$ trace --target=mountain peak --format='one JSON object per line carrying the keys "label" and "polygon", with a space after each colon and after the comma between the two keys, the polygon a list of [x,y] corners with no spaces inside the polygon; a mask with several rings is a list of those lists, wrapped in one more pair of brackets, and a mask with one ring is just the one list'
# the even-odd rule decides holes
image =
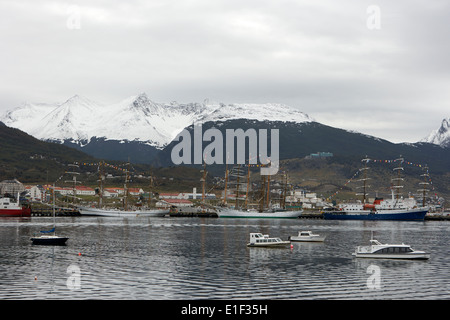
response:
{"label": "mountain peak", "polygon": [[136,96],[133,102],[133,105],[136,107],[140,106],[144,106],[150,103],[152,103],[151,102],[146,93],[140,93],[140,94]]}
{"label": "mountain peak", "polygon": [[450,147],[450,118],[446,119],[447,118],[444,118],[441,123],[440,127],[437,129],[432,131],[428,137],[422,140],[422,141],[439,145],[443,147]]}
{"label": "mountain peak", "polygon": [[64,106],[76,106],[80,105],[84,106],[88,106],[88,107],[96,104],[96,103],[85,97],[78,94],[75,94],[75,95],[71,97],[64,102],[59,105]]}
{"label": "mountain peak", "polygon": [[4,114],[0,118],[6,125],[20,129],[40,139],[47,140],[60,140],[71,139],[75,141],[81,139],[88,140],[93,137],[117,140],[141,141],[157,147],[162,147],[168,144],[185,128],[193,123],[222,122],[230,120],[241,119],[264,121],[277,121],[301,123],[314,121],[307,115],[294,108],[285,105],[271,103],[261,104],[249,103],[229,104],[213,102],[208,99],[202,102],[178,103],[174,101],[169,103],[157,103],[150,100],[146,93],[142,92],[135,96],[131,96],[118,103],[103,106],[80,95],[76,94],[62,103],[54,104],[30,104],[31,108],[24,106],[15,109]]}

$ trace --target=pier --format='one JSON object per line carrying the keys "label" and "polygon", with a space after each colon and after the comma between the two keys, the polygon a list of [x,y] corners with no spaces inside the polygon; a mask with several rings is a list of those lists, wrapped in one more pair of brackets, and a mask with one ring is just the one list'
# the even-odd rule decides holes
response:
{"label": "pier", "polygon": [[219,217],[215,214],[217,213],[211,210],[202,211],[201,209],[194,207],[182,207],[184,208],[179,208],[176,210],[171,210],[169,214],[170,217],[208,217],[215,218]]}
{"label": "pier", "polygon": [[442,213],[431,213],[433,214],[427,213],[429,214],[425,215],[425,221],[450,221],[450,212],[444,212]]}
{"label": "pier", "polygon": [[[31,216],[34,217],[49,217],[53,216],[53,209],[51,208],[32,208],[31,212]],[[66,208],[59,208],[55,210],[55,216],[81,216],[80,212],[77,210]]]}
{"label": "pier", "polygon": [[313,210],[305,210],[305,208],[299,217],[301,219],[323,219],[323,215],[321,211]]}

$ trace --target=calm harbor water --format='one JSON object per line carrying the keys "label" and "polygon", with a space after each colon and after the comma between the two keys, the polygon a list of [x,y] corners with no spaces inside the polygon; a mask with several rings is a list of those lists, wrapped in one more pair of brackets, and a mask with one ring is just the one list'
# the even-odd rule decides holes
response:
{"label": "calm harbor water", "polygon": [[[262,299],[450,299],[449,221],[408,222],[384,221],[335,221],[300,219],[290,220],[190,218],[153,218],[57,217],[57,232],[70,238],[65,246],[33,246],[29,239],[32,233],[51,228],[52,218],[34,217],[24,219],[0,218],[0,299]],[[384,243],[407,243],[415,249],[431,252],[429,261],[410,261],[355,259],[351,254],[357,245],[368,245],[372,230],[375,238]],[[259,232],[286,239],[291,235],[296,235],[299,230],[310,230],[327,236],[325,243],[293,243],[293,248],[246,248],[250,232]]]}

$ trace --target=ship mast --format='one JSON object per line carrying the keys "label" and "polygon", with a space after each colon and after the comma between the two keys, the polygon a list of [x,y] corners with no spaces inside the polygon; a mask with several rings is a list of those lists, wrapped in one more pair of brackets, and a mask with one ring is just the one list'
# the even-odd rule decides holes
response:
{"label": "ship mast", "polygon": [[153,198],[155,192],[154,191],[154,181],[153,170],[151,170],[150,173],[150,183],[149,190],[148,205],[149,209],[151,207],[153,207],[152,200],[156,200],[155,201],[157,200]]}
{"label": "ship mast", "polygon": [[244,200],[241,196],[240,194],[241,190],[241,185],[245,183],[241,181],[246,178],[247,174],[244,173],[242,168],[240,164],[239,164],[235,167],[233,167],[229,174],[229,176],[237,178],[236,179],[236,181],[231,184],[236,184],[235,191],[235,200],[236,200],[235,204],[235,208],[239,210],[239,200]]}
{"label": "ship mast", "polygon": [[223,205],[226,206],[227,204],[227,193],[228,177],[228,163],[226,164],[225,177],[225,181],[224,192]]}
{"label": "ship mast", "polygon": [[364,167],[359,169],[359,171],[361,171],[364,173],[363,178],[362,178],[357,181],[362,181],[363,183],[363,187],[362,185],[363,191],[362,193],[358,193],[355,195],[362,195],[363,197],[363,204],[367,203],[367,194],[368,196],[367,189],[368,187],[367,182],[370,178],[367,177],[367,170],[369,170],[368,163],[371,159],[370,160],[366,154],[366,158],[362,159],[361,162],[365,163]]}
{"label": "ship mast", "polygon": [[267,187],[266,204],[266,208],[268,209],[270,205],[270,175],[267,175]]}
{"label": "ship mast", "polygon": [[260,191],[259,208],[259,212],[265,211],[264,210],[265,202],[266,195],[265,189],[266,181],[266,177],[267,176],[263,175],[261,177],[261,187]]}
{"label": "ship mast", "polygon": [[[68,181],[66,180],[67,183],[73,182],[73,195],[72,193],[73,201],[73,205],[75,208],[76,196],[77,192],[76,187],[77,183],[80,183],[81,185],[81,181],[77,181],[77,175],[81,174],[79,173],[74,170],[65,172],[72,175],[72,181]],[[69,167],[76,169],[77,169],[80,167],[76,164],[68,164]]]}
{"label": "ship mast", "polygon": [[425,170],[425,173],[420,175],[423,179],[424,181],[419,183],[422,187],[422,189],[417,190],[420,192],[422,192],[422,207],[425,207],[426,201],[426,194],[428,190],[427,187],[429,184],[428,179],[429,181],[429,176],[428,167],[426,164],[424,168],[423,166],[423,170]]}
{"label": "ship mast", "polygon": [[248,165],[247,174],[247,182],[246,191],[245,204],[245,208],[248,209],[248,197],[249,193],[250,179],[250,164]]}
{"label": "ship mast", "polygon": [[103,206],[103,197],[104,185],[103,185],[105,177],[104,172],[104,162],[102,161],[100,161],[99,168],[99,181],[98,179],[99,185],[99,191],[98,208],[104,207]]}
{"label": "ship mast", "polygon": [[395,191],[394,195],[396,200],[398,201],[400,197],[401,194],[400,189],[403,188],[403,185],[401,185],[401,181],[405,180],[401,177],[400,173],[405,169],[402,166],[404,160],[400,154],[400,158],[394,160],[395,162],[399,162],[399,166],[394,168],[393,170],[397,173],[397,177],[391,179],[395,184],[394,183],[393,188]]}
{"label": "ship mast", "polygon": [[282,209],[286,209],[286,199],[287,193],[288,179],[287,172],[285,172],[284,175],[284,187],[283,194],[281,200],[280,206]]}
{"label": "ship mast", "polygon": [[128,211],[128,198],[129,194],[128,189],[128,184],[130,177],[129,175],[130,171],[130,163],[128,160],[126,173],[125,177],[124,190],[124,210],[127,211]]}
{"label": "ship mast", "polygon": [[202,172],[202,178],[200,180],[202,183],[202,207],[204,207],[205,199],[206,181],[207,174],[206,167],[206,162],[204,162],[203,168],[204,169],[199,171]]}

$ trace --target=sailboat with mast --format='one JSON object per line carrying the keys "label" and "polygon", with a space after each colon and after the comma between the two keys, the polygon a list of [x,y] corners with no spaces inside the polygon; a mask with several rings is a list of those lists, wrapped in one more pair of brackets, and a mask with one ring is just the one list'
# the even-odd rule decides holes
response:
{"label": "sailboat with mast", "polygon": [[[247,166],[247,170],[246,174],[243,166],[239,165],[230,171],[226,170],[224,201],[222,207],[216,207],[217,211],[217,215],[221,218],[275,218],[294,219],[299,217],[304,210],[297,210],[293,211],[287,210],[285,205],[286,192],[285,190],[282,194],[280,205],[277,206],[271,202],[270,195],[270,185],[271,175],[261,176],[261,185],[257,208],[250,208],[249,198],[250,184],[250,165]],[[235,192],[234,196],[235,200],[235,206],[233,207],[228,206],[227,199],[229,199],[229,195],[227,193],[230,189]],[[232,188],[226,186],[231,183]],[[230,182],[230,177],[235,179]],[[287,183],[284,187],[287,188]]]}
{"label": "sailboat with mast", "polygon": [[[101,162],[99,170],[100,175],[99,182],[99,197],[98,208],[90,207],[78,206],[81,215],[92,216],[119,217],[135,217],[139,216],[150,217],[163,217],[167,214],[169,214],[170,209],[159,209],[150,207],[145,209],[135,210],[129,210],[129,206],[128,201],[129,195],[128,184],[130,180],[130,164],[128,161],[128,166],[125,174],[124,193],[123,204],[123,208],[119,209],[112,209],[103,207],[103,184],[104,178],[102,162]],[[151,183],[151,189],[149,192],[149,206],[152,202],[150,198],[152,196],[153,188],[153,175],[150,179]]]}
{"label": "sailboat with mast", "polygon": [[68,237],[60,236],[56,234],[55,203],[55,185],[53,185],[53,191],[52,189],[53,197],[53,208],[52,212],[53,218],[53,228],[49,230],[46,230],[40,231],[41,235],[31,237],[30,240],[31,240],[33,245],[65,245],[67,241],[69,238]]}
{"label": "sailboat with mast", "polygon": [[401,172],[404,170],[402,166],[404,160],[401,156],[393,161],[398,164],[393,170],[395,173],[395,177],[391,179],[392,183],[391,190],[391,199],[385,199],[376,197],[373,203],[368,203],[367,192],[367,182],[369,178],[367,178],[368,164],[370,160],[367,156],[361,161],[366,164],[359,171],[364,173],[363,178],[358,181],[363,181],[363,193],[356,193],[363,196],[362,201],[354,203],[345,203],[338,206],[338,209],[326,210],[323,213],[323,218],[330,220],[423,220],[429,209],[423,202],[422,207],[418,207],[415,201],[409,202],[401,197],[401,191],[403,187],[402,182],[404,180],[401,176]]}

